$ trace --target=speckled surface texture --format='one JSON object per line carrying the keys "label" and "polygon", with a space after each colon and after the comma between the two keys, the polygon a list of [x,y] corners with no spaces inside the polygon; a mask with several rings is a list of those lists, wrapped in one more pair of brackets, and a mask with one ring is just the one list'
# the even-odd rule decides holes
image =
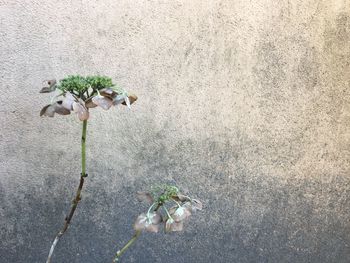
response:
{"label": "speckled surface texture", "polygon": [[51,96],[38,93],[42,80],[53,77],[60,78],[68,74],[108,74],[124,88],[137,94],[139,99],[131,111],[121,108],[108,111],[94,110],[88,124],[87,153],[88,176],[82,198],[71,227],[56,248],[53,262],[75,263],[109,263],[113,254],[133,233],[131,223],[146,207],[136,201],[134,193],[159,182],[172,182],[203,201],[206,209],[192,219],[182,234],[145,234],[123,258],[123,262],[166,262],[170,263],[209,262],[325,262],[344,263],[350,261],[350,1],[263,0],[259,1],[237,0],[146,1],[106,0],[102,1],[0,0],[0,72],[1,82],[0,111],[0,263],[44,262],[54,236],[61,226],[79,180],[80,137],[81,123],[74,117],[40,118],[38,112]]}

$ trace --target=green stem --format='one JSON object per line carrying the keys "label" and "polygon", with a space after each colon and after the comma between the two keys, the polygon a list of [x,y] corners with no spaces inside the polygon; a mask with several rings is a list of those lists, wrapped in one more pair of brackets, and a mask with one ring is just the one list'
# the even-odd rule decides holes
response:
{"label": "green stem", "polygon": [[81,175],[85,177],[86,177],[86,138],[87,124],[87,120],[84,120],[83,123],[83,128],[81,142],[81,155],[82,171]]}
{"label": "green stem", "polygon": [[[118,250],[113,259],[112,263],[114,263],[118,262],[123,253],[136,241],[141,234],[142,232],[141,230],[137,230],[129,241],[119,250]],[[158,203],[156,208],[153,210],[156,211],[163,205],[162,203]],[[155,203],[150,207],[152,207],[157,203]]]}
{"label": "green stem", "polygon": [[123,248],[118,251],[115,256],[112,262],[113,263],[114,263],[118,262],[122,254],[136,241],[141,234],[142,231],[138,230],[139,231],[135,231],[135,233],[131,239],[123,246]]}
{"label": "green stem", "polygon": [[84,182],[84,178],[87,176],[86,171],[86,136],[87,124],[87,120],[84,120],[83,125],[82,135],[81,142],[81,154],[82,160],[81,158],[82,170],[79,185],[74,199],[73,199],[70,211],[68,215],[65,219],[65,222],[63,228],[59,231],[54,240],[51,246],[48,257],[46,263],[50,263],[55,248],[62,235],[65,233],[68,228],[73,216],[78,204],[81,199],[81,193]]}

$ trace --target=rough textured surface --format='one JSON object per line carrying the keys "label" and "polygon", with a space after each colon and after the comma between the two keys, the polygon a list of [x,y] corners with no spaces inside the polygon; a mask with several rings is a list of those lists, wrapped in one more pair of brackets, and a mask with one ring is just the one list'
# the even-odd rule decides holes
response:
{"label": "rough textured surface", "polygon": [[1,79],[0,116],[0,254],[1,262],[44,262],[54,235],[61,226],[79,179],[80,124],[74,116],[41,119],[38,115],[42,105],[49,101],[49,95],[38,95],[42,80],[51,77],[61,78],[68,74],[104,74],[112,76],[117,83],[138,95],[139,99],[132,111],[121,108],[106,112],[94,110],[88,126],[88,176],[82,199],[72,226],[56,248],[54,262],[110,262],[113,254],[132,234],[131,221],[146,208],[135,200],[134,193],[158,182],[173,182],[204,201],[206,209],[190,222],[185,232],[178,235],[149,234],[141,236],[141,241],[125,254],[124,262],[337,262],[349,262],[350,254],[350,65],[350,3],[346,0],[309,0],[254,1],[240,0],[143,1],[112,0],[96,1],[0,0],[0,75]]}

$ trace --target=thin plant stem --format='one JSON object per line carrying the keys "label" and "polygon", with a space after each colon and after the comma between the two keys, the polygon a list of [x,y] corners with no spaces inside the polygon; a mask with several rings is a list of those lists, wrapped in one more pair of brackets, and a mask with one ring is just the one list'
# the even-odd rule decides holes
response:
{"label": "thin plant stem", "polygon": [[[118,262],[123,253],[136,241],[141,234],[142,232],[141,230],[137,230],[129,241],[119,250],[118,250],[113,259],[112,263],[114,263]],[[162,204],[160,203],[158,203],[157,207],[153,210],[156,211],[160,208]],[[151,206],[152,207],[154,204]]]}
{"label": "thin plant stem", "polygon": [[79,185],[74,199],[73,199],[70,211],[68,215],[65,219],[65,222],[62,229],[59,231],[54,240],[51,246],[48,257],[46,263],[50,263],[55,248],[62,235],[65,233],[68,228],[73,216],[78,204],[81,199],[81,193],[83,186],[84,182],[84,178],[87,177],[86,170],[86,136],[87,124],[87,120],[83,120],[83,127],[81,141],[81,173]]}
{"label": "thin plant stem", "polygon": [[81,175],[82,177],[86,177],[87,176],[86,171],[86,136],[87,124],[87,120],[84,120],[83,123],[83,128],[81,142],[81,160],[82,170]]}
{"label": "thin plant stem", "polygon": [[118,262],[123,253],[136,241],[141,234],[142,231],[138,230],[139,231],[135,231],[135,233],[129,241],[119,250],[118,251],[114,257],[112,263],[114,263]]}

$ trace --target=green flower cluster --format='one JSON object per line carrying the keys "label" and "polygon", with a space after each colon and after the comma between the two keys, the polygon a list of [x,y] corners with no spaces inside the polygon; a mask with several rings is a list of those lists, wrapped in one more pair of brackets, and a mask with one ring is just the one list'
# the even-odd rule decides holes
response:
{"label": "green flower cluster", "polygon": [[64,92],[68,92],[75,93],[81,95],[88,92],[90,88],[91,89],[95,91],[96,90],[100,90],[106,88],[110,88],[116,85],[113,84],[113,83],[111,78],[106,76],[88,76],[84,77],[79,75],[72,75],[63,79],[62,78],[56,88]]}
{"label": "green flower cluster", "polygon": [[151,192],[152,197],[159,203],[161,204],[166,202],[170,200],[179,193],[179,189],[175,186],[167,185],[162,185],[160,186],[156,186],[152,187]]}

